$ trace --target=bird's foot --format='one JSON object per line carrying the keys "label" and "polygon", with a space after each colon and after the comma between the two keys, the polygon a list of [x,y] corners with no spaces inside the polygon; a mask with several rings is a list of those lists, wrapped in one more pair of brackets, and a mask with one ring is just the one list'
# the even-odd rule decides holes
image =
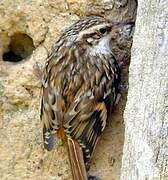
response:
{"label": "bird's foot", "polygon": [[88,180],[101,180],[101,179],[95,176],[93,176],[89,175],[88,178]]}

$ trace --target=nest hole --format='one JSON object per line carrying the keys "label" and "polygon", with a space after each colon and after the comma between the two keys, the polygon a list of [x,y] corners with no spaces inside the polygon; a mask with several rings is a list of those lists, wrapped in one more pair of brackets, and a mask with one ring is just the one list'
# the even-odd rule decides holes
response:
{"label": "nest hole", "polygon": [[8,47],[8,51],[3,54],[3,59],[4,61],[15,62],[19,62],[26,58],[30,56],[35,48],[33,41],[33,39],[29,36],[26,34],[14,34],[11,38],[10,43]]}

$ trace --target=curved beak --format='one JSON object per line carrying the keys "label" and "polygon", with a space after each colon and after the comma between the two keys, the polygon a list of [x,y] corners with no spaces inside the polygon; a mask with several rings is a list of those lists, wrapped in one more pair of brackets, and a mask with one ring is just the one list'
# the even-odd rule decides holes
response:
{"label": "curved beak", "polygon": [[110,22],[112,23],[112,27],[119,27],[119,28],[127,25],[134,26],[135,26],[135,21],[124,21],[120,22]]}

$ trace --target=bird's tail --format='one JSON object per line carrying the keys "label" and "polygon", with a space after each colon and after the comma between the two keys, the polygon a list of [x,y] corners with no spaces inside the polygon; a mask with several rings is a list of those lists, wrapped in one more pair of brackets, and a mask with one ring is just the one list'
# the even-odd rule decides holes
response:
{"label": "bird's tail", "polygon": [[73,180],[87,180],[88,178],[87,179],[87,174],[84,161],[83,156],[83,152],[78,142],[74,140],[68,138],[67,141],[68,151],[69,155],[69,159],[71,167],[72,174],[73,178]]}

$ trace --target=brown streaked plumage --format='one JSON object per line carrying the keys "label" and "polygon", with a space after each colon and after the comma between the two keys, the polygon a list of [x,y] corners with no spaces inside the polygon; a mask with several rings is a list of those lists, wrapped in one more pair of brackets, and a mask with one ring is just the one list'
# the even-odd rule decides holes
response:
{"label": "brown streaked plumage", "polygon": [[52,150],[55,139],[56,136],[62,139],[68,147],[69,156],[73,178],[75,180],[87,180],[87,172],[89,169],[92,155],[98,140],[106,125],[107,119],[115,103],[118,91],[119,74],[115,58],[111,50],[111,29],[113,28],[113,24],[108,20],[102,17],[94,16],[79,21],[66,30],[54,46],[53,50],[46,63],[43,79],[41,109],[41,118],[43,125],[43,130],[44,146],[48,151]]}

